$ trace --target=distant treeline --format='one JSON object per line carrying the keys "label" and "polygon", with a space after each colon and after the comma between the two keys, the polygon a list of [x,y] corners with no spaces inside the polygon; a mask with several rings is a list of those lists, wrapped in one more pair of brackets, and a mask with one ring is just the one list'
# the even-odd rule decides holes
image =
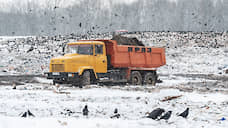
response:
{"label": "distant treeline", "polygon": [[82,0],[79,4],[75,4],[67,8],[62,8],[57,5],[51,5],[47,8],[41,8],[34,4],[30,1],[26,9],[16,5],[11,7],[9,12],[0,11],[0,35],[47,35],[70,34],[70,33],[81,34],[99,33],[110,32],[118,30],[139,31],[194,31],[198,32],[207,31],[228,31],[228,0],[176,0],[176,2],[169,0],[139,0],[130,4],[115,4],[110,1],[110,6],[105,6],[102,2],[102,0]]}

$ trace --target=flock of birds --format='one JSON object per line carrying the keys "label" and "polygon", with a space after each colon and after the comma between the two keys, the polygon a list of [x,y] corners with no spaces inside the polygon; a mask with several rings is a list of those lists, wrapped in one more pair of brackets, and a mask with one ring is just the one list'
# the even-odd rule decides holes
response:
{"label": "flock of birds", "polygon": [[[162,119],[167,120],[171,117],[172,111],[170,111],[164,112],[166,111],[162,108],[159,108],[155,109],[151,112],[150,112],[148,116],[145,117],[150,118],[154,120],[161,120]],[[187,117],[189,113],[189,108],[186,109],[186,110],[179,114],[177,115],[182,117],[184,118],[188,118]]]}
{"label": "flock of birds", "polygon": [[[170,111],[164,112],[166,111],[162,108],[157,108],[155,109],[146,116],[144,117],[149,118],[155,120],[159,120],[157,121],[164,119],[162,120],[167,120],[165,121],[169,120],[172,114],[172,111]],[[22,116],[20,117],[35,117],[33,113],[30,112],[30,110],[28,110],[20,115]],[[186,110],[179,114],[176,114],[179,116],[185,118],[187,118],[189,114],[189,108],[186,109]],[[86,104],[82,110],[82,112],[83,116],[87,116],[87,118],[89,114],[89,110],[87,105]],[[119,109],[115,108],[114,113],[110,118],[120,118],[120,113],[119,115],[118,110]],[[72,111],[68,110],[67,111],[67,112],[72,113],[73,113]]]}

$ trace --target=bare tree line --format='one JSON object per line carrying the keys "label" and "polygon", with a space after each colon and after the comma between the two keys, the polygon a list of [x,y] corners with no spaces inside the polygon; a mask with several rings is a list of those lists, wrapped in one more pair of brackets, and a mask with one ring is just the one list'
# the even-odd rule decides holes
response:
{"label": "bare tree line", "polygon": [[213,0],[180,0],[176,3],[168,0],[141,0],[128,4],[114,4],[111,0],[109,4],[111,6],[104,7],[102,0],[84,0],[77,4],[64,8],[59,5],[64,4],[65,0],[47,0],[45,3],[45,7],[41,7],[32,1],[28,1],[25,6],[18,2],[15,3],[10,6],[9,12],[0,12],[0,35],[49,35],[68,34],[72,33],[79,34],[100,33],[122,29],[125,29],[131,31],[228,31],[228,15],[227,11],[228,7],[228,1],[217,0],[216,4]]}

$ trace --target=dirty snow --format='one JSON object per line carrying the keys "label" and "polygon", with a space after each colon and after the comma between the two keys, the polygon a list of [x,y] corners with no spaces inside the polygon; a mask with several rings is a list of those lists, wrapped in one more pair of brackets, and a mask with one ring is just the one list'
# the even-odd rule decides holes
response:
{"label": "dirty snow", "polygon": [[[227,107],[228,101],[227,94],[216,93],[212,94],[208,93],[189,92],[182,92],[176,89],[170,89],[152,90],[150,93],[141,91],[127,91],[110,88],[94,86],[93,88],[80,89],[76,88],[63,88],[62,90],[66,92],[70,92],[70,94],[58,94],[54,93],[50,85],[46,89],[30,88],[26,88],[19,90],[13,90],[9,87],[5,86],[0,88],[2,92],[0,95],[0,127],[4,128],[17,126],[30,127],[36,126],[37,127],[67,127],[69,128],[77,126],[84,127],[99,127],[103,128],[108,127],[131,127],[135,128],[140,127],[196,127],[212,127],[210,126],[223,127],[228,126],[228,122],[218,120],[223,117],[227,117],[228,110]],[[168,122],[164,121],[155,121],[143,117],[149,112],[158,107],[166,108],[165,111],[172,110],[173,114]],[[24,119],[18,116],[20,113],[25,111],[28,109],[37,117],[33,118]],[[188,106],[190,110],[189,118],[185,119],[178,117],[176,114],[184,111]],[[87,104],[90,112],[88,117],[83,117],[81,111],[85,104]],[[111,114],[112,115],[115,108],[118,108],[121,118],[119,119],[110,119]],[[176,96],[179,95],[183,95],[179,98],[164,102],[160,101],[167,96]],[[72,115],[63,114],[65,113],[64,109],[68,109],[74,112]],[[35,85],[39,87],[44,85]],[[13,121],[16,123],[9,123]]]}
{"label": "dirty snow", "polygon": [[[161,32],[144,32],[140,33],[132,34],[127,34],[124,36],[136,37],[140,40],[142,40],[145,45],[153,46],[166,47],[166,56],[167,64],[164,66],[158,69],[158,72],[162,74],[176,74],[180,73],[187,74],[225,74],[225,70],[228,69],[228,62],[225,60],[228,60],[228,33],[185,33],[171,32],[167,33]],[[48,71],[49,62],[52,57],[61,56],[63,53],[63,48],[66,43],[82,39],[111,39],[111,33],[104,33],[106,34],[92,35],[75,35],[73,34],[64,36],[62,35],[50,37],[21,37],[0,37],[0,56],[5,59],[1,59],[0,68],[0,74],[41,74]]]}
{"label": "dirty snow", "polygon": [[[129,127],[133,128],[162,127],[166,128],[201,127],[209,127],[224,128],[228,127],[228,98],[228,86],[227,75],[224,71],[228,69],[228,41],[228,33],[185,33],[171,32],[167,33],[161,32],[145,32],[139,33],[126,34],[125,36],[135,36],[149,46],[157,46],[166,48],[166,53],[167,65],[158,69],[159,77],[163,82],[154,87],[148,86],[96,86],[98,85],[87,86],[82,89],[61,85],[57,92],[67,93],[63,94],[56,93],[56,87],[52,86],[52,81],[41,77],[35,77],[34,80],[40,83],[33,83],[25,82],[24,85],[18,85],[16,90],[12,90],[12,86],[6,86],[7,81],[0,81],[0,128],[11,128],[18,127],[29,128],[34,127],[51,128],[49,127],[61,128],[65,127],[69,128],[74,127],[97,128],[116,128]],[[62,55],[62,48],[66,42],[84,39],[111,39],[111,33],[96,35],[73,35],[46,37],[0,37],[0,56],[2,57],[0,65],[0,75],[14,75],[29,74],[27,75],[42,74],[48,71],[49,62],[52,57]],[[165,108],[166,111],[170,110],[174,111],[171,117],[168,121],[157,121],[145,118],[147,113],[158,107]],[[176,115],[184,110],[188,107],[190,108],[190,113],[188,118],[184,119]],[[33,118],[21,118],[20,114],[26,111],[28,109],[36,116]],[[87,104],[90,112],[88,118],[81,115],[82,108]],[[118,108],[121,118],[119,119],[110,119],[115,108]],[[179,98],[164,102],[160,101],[167,96],[181,96]],[[70,109],[73,113],[67,113],[66,109]],[[224,116],[225,120],[221,120]]]}

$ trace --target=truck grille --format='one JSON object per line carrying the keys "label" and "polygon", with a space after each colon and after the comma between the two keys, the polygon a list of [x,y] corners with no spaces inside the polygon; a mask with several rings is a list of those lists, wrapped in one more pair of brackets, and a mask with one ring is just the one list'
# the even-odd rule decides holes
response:
{"label": "truck grille", "polygon": [[52,64],[52,72],[64,72],[64,64]]}

